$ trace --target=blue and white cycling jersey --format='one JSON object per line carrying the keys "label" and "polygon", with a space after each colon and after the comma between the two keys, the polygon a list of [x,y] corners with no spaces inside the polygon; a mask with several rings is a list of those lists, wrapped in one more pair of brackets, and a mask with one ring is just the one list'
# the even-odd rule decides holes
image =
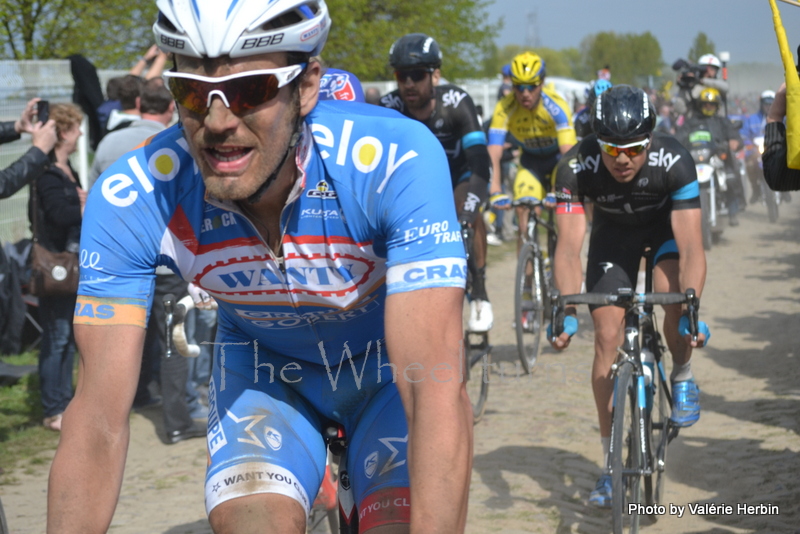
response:
{"label": "blue and white cycling jersey", "polygon": [[81,243],[81,278],[75,324],[146,324],[146,311],[152,299],[155,267],[164,264],[213,295],[219,303],[220,325],[246,335],[271,351],[319,363],[319,341],[339,347],[346,341],[354,355],[366,349],[367,343],[383,337],[383,306],[387,294],[432,287],[464,287],[465,259],[450,188],[448,163],[440,144],[424,125],[380,107],[354,103],[320,102],[306,119],[297,155],[298,180],[282,212],[283,262],[279,262],[235,204],[209,197],[179,125],[168,129],[110,167],[89,194]]}

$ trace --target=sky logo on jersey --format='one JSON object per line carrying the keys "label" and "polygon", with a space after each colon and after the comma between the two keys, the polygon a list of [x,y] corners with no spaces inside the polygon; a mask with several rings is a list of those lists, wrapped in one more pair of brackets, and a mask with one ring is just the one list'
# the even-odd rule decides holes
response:
{"label": "sky logo on jersey", "polygon": [[[315,140],[318,145],[332,149],[336,148],[336,165],[344,166],[351,162],[356,169],[365,174],[373,171],[385,160],[386,170],[384,178],[376,192],[381,193],[392,174],[405,162],[418,156],[417,152],[410,150],[398,157],[399,147],[396,143],[390,143],[387,152],[382,141],[372,136],[364,136],[351,143],[352,132],[355,123],[351,120],[344,120],[339,137],[334,136],[332,129],[316,122],[312,126],[312,130]],[[321,149],[320,154],[323,159],[328,159],[333,155],[326,150]]]}
{"label": "sky logo on jersey", "polygon": [[466,93],[458,91],[452,88],[449,92],[442,95],[442,102],[445,107],[451,106],[456,109],[461,102],[466,96]]}
{"label": "sky logo on jersey", "polygon": [[596,174],[599,169],[601,157],[600,155],[592,156],[587,156],[585,159],[581,153],[575,158],[570,160],[569,164],[574,174],[577,174],[584,171],[589,170]]}
{"label": "sky logo on jersey", "polygon": [[311,198],[319,198],[325,200],[336,199],[337,195],[335,191],[331,190],[329,184],[324,180],[320,180],[317,184],[315,189],[311,189],[307,192],[307,196]]}
{"label": "sky logo on jersey", "polygon": [[670,152],[666,152],[663,147],[657,152],[649,152],[648,159],[649,166],[662,167],[666,167],[667,172],[669,172],[671,168],[681,157],[681,155],[676,155]]}

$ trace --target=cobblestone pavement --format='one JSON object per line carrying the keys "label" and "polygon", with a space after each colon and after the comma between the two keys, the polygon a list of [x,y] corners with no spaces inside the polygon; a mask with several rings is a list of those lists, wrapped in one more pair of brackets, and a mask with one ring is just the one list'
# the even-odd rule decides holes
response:
{"label": "cobblestone pavement", "polygon": [[[800,350],[800,201],[783,207],[779,223],[770,225],[763,206],[751,206],[740,216],[741,226],[726,229],[719,244],[708,254],[709,271],[700,314],[714,333],[710,347],[694,353],[693,369],[701,387],[702,417],[695,426],[684,430],[669,449],[665,515],[641,530],[651,534],[795,533],[800,526]],[[610,533],[610,513],[589,507],[586,501],[599,473],[601,450],[589,379],[592,356],[592,333],[585,310],[581,314],[581,329],[568,352],[559,355],[547,349],[529,376],[517,372],[512,319],[512,283],[516,261],[512,247],[502,248],[488,270],[489,290],[496,316],[493,332],[494,364],[486,416],[475,428],[475,452],[467,532],[472,533]],[[160,430],[160,412],[132,415],[132,437],[122,494],[110,532],[119,533],[205,534],[210,532],[203,507],[203,479],[206,457],[203,440],[193,440],[172,446],[163,445],[157,435]],[[31,464],[14,472],[18,484],[0,487],[0,491],[12,533],[43,533],[48,465]],[[691,513],[688,504],[731,504],[734,513]],[[737,505],[773,504],[780,512],[773,515],[739,513]],[[685,506],[683,517],[669,513]]]}

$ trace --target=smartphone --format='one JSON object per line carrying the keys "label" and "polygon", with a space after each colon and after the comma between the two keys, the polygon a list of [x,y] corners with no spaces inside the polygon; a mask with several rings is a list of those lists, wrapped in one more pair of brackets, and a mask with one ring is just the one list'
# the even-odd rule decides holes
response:
{"label": "smartphone", "polygon": [[49,101],[45,100],[40,100],[37,104],[37,121],[42,123],[46,123],[49,119]]}

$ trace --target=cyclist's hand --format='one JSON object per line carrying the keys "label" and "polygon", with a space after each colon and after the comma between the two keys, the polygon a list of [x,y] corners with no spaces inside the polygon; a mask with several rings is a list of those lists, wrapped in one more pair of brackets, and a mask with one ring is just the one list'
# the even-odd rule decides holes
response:
{"label": "cyclist's hand", "polygon": [[506,210],[511,209],[511,198],[508,194],[502,193],[495,193],[491,195],[489,200],[492,207],[497,209]]}
{"label": "cyclist's hand", "polygon": [[576,317],[568,314],[564,319],[564,331],[553,341],[552,324],[547,326],[546,333],[547,337],[554,349],[561,351],[565,349],[569,346],[572,336],[577,333],[578,327],[578,321]]}
{"label": "cyclist's hand", "polygon": [[204,290],[194,284],[190,283],[187,290],[191,296],[195,304],[196,308],[200,309],[209,310],[217,309],[217,302]]}
{"label": "cyclist's hand", "polygon": [[680,335],[684,337],[686,343],[693,347],[699,348],[706,346],[711,337],[710,330],[706,323],[702,321],[698,321],[698,334],[696,342],[693,340],[689,329],[689,317],[686,315],[682,315],[679,321],[678,330]]}

